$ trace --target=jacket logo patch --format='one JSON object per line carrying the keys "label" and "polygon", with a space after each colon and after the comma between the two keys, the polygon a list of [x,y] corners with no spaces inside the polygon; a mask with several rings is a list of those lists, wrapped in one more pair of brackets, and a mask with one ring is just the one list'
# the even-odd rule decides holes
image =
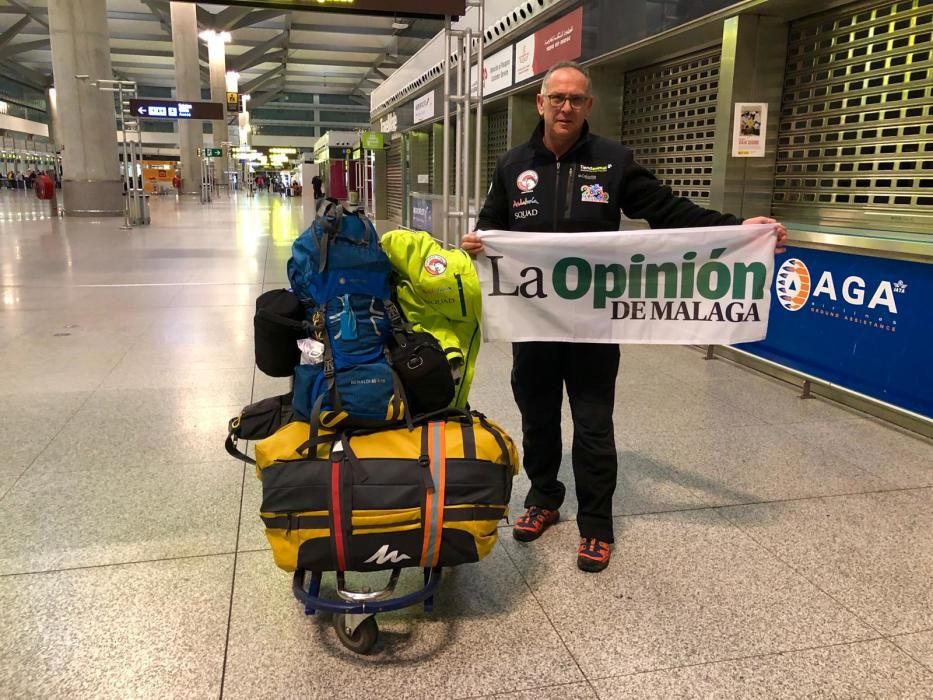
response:
{"label": "jacket logo patch", "polygon": [[582,164],[578,166],[579,168],[579,172],[586,173],[606,173],[612,166],[612,164],[600,165],[584,165]]}
{"label": "jacket logo patch", "polygon": [[609,193],[605,191],[599,183],[595,183],[592,185],[585,185],[581,187],[581,198],[582,202],[609,204]]}
{"label": "jacket logo patch", "polygon": [[533,191],[539,182],[539,177],[537,172],[533,170],[526,170],[517,177],[516,183],[519,190],[524,193],[528,193]]}
{"label": "jacket logo patch", "polygon": [[539,201],[534,197],[526,197],[520,198],[512,201],[512,209],[518,209],[526,207],[533,205],[538,205]]}
{"label": "jacket logo patch", "polygon": [[447,268],[447,261],[443,256],[435,254],[430,256],[425,261],[424,268],[431,276],[438,276],[444,273]]}
{"label": "jacket logo patch", "polygon": [[514,216],[518,219],[524,219],[535,216],[539,215],[539,211],[536,207],[532,209],[527,209],[514,212]]}
{"label": "jacket logo patch", "polygon": [[363,563],[374,563],[381,566],[388,562],[395,564],[405,560],[411,559],[411,557],[405,554],[400,554],[397,550],[389,551],[389,545],[385,544],[379,549],[368,559]]}

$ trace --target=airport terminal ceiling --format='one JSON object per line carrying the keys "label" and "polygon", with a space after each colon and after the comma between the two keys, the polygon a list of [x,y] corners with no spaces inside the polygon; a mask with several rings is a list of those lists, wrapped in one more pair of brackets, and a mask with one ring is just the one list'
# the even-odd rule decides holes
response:
{"label": "airport terminal ceiling", "polygon": [[[248,7],[299,10],[312,10],[389,15],[403,15],[411,17],[438,17],[449,16],[458,17],[464,14],[467,0],[260,0],[228,0],[225,5]],[[189,2],[192,0],[179,0],[183,2]]]}
{"label": "airport terminal ceiling", "polygon": [[[464,1],[450,3],[428,2],[376,2],[356,0],[351,11],[336,12],[334,7],[311,2],[196,3],[198,29],[230,32],[231,42],[226,45],[226,70],[239,73],[240,90],[252,94],[252,107],[284,105],[281,121],[288,123],[292,112],[311,102],[360,106],[359,122],[368,121],[369,94],[443,28],[443,18],[416,16],[391,9],[403,6],[421,6],[420,16],[450,5],[464,6]],[[169,0],[106,0],[112,63],[115,78],[138,82],[145,97],[169,97],[176,81]],[[5,77],[35,92],[43,102],[45,90],[52,85],[52,61],[49,36],[47,0],[0,0],[0,69]],[[201,41],[199,62],[204,89],[209,84],[207,46]],[[293,123],[308,123],[305,117]],[[373,11],[362,10],[372,4]]]}

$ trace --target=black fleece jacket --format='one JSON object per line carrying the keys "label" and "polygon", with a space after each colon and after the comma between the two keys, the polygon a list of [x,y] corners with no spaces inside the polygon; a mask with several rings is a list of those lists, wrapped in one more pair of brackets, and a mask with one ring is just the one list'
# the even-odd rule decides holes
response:
{"label": "black fleece jacket", "polygon": [[544,125],[542,120],[529,141],[501,156],[497,163],[490,189],[476,225],[477,230],[505,230],[539,232],[617,231],[621,220],[620,209],[630,218],[647,220],[652,228],[671,228],[734,225],[742,223],[736,217],[703,208],[684,198],[676,196],[647,170],[635,162],[632,150],[622,144],[591,134],[586,123],[577,143],[558,160],[545,146],[543,141]]}

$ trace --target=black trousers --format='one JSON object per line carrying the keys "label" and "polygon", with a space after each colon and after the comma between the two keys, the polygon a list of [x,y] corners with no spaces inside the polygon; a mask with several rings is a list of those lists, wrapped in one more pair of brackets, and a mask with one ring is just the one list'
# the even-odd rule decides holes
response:
{"label": "black trousers", "polygon": [[555,509],[562,505],[566,489],[557,477],[562,458],[561,413],[564,385],[567,390],[573,422],[572,463],[579,506],[577,520],[581,536],[613,542],[611,503],[617,480],[617,457],[612,419],[620,352],[618,345],[548,342],[513,343],[512,389],[522,417],[524,468],[532,484],[524,505]]}

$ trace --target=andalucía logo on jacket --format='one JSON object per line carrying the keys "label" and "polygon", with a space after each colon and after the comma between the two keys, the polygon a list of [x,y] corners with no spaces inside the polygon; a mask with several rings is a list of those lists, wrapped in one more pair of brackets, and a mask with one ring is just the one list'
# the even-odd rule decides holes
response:
{"label": "andaluc\u00eda logo on jacket", "polygon": [[520,191],[524,193],[532,192],[536,187],[539,181],[539,177],[536,171],[532,170],[526,170],[519,175],[516,181],[517,186]]}
{"label": "andaluc\u00eda logo on jacket", "polygon": [[444,273],[447,268],[447,261],[443,256],[436,254],[429,256],[425,261],[424,268],[431,276],[438,276]]}

